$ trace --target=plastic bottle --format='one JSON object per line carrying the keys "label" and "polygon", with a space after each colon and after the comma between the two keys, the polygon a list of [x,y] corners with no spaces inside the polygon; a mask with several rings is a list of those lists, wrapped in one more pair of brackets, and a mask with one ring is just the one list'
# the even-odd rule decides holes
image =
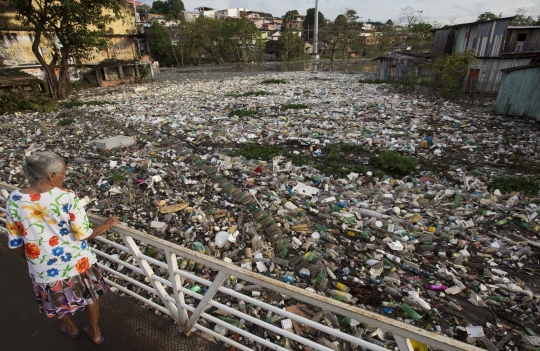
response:
{"label": "plastic bottle", "polygon": [[427,311],[431,310],[431,306],[425,300],[420,297],[417,291],[409,291],[408,293],[409,295],[410,300],[411,299],[423,309]]}
{"label": "plastic bottle", "polygon": [[329,294],[335,299],[339,301],[342,301],[347,303],[351,303],[353,300],[353,298],[351,294],[341,291],[332,289],[332,290],[329,291]]}
{"label": "plastic bottle", "polygon": [[350,288],[347,286],[343,284],[338,282],[334,282],[333,284],[335,288],[341,291],[348,292],[350,291]]}
{"label": "plastic bottle", "polygon": [[401,309],[410,317],[415,321],[417,321],[421,319],[423,317],[420,315],[415,311],[407,304],[405,303],[401,303],[400,306]]}
{"label": "plastic bottle", "polygon": [[218,318],[228,323],[237,327],[241,328],[243,324],[242,321],[237,320],[235,319],[222,316],[218,316]]}
{"label": "plastic bottle", "polygon": [[389,253],[387,253],[386,256],[388,259],[393,261],[394,262],[399,263],[401,262],[401,258],[396,256]]}
{"label": "plastic bottle", "polygon": [[247,308],[246,309],[246,304],[244,300],[238,300],[238,302],[239,310],[244,313],[246,312]]}

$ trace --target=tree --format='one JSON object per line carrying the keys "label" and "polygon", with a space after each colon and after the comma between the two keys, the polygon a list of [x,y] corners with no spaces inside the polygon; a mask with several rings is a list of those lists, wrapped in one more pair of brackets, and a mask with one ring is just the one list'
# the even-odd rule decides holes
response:
{"label": "tree", "polygon": [[391,26],[395,25],[394,24],[392,20],[390,18],[386,23],[386,25]]}
{"label": "tree", "polygon": [[495,14],[491,12],[485,12],[477,17],[477,22],[484,21],[486,21],[498,19],[502,17],[502,13],[501,13],[498,15]]}
{"label": "tree", "polygon": [[[307,12],[306,16],[303,22],[303,28],[306,32],[306,37],[305,35],[306,40],[312,40],[313,38],[314,29],[315,15],[315,8],[311,8],[307,10]],[[319,28],[324,28],[326,24],[325,18],[323,14],[319,11],[318,16],[318,24]]]}
{"label": "tree", "polygon": [[[91,57],[93,51],[106,49],[108,44],[104,36],[106,25],[115,19],[120,19],[121,2],[114,0],[96,0],[92,1],[70,0],[42,0],[38,2],[26,0],[8,0],[8,3],[16,9],[18,18],[25,26],[31,26],[34,33],[32,51],[43,68],[50,90],[51,98],[56,99],[66,99],[72,91],[72,86],[69,77],[69,63],[74,62],[78,63]],[[46,61],[41,49],[46,44],[52,53],[50,61]],[[55,72],[57,65],[61,66],[57,76]],[[42,39],[48,39],[48,44]]]}
{"label": "tree", "polygon": [[281,35],[278,40],[277,46],[276,46],[278,54],[281,56],[282,60],[287,62],[303,56],[304,52],[305,45],[303,40],[298,35],[293,32],[288,30],[281,31]]}
{"label": "tree", "polygon": [[291,21],[293,19],[294,15],[298,16],[299,14],[300,13],[296,10],[290,10],[289,12],[288,10],[282,18],[285,22]]}
{"label": "tree", "polygon": [[152,2],[152,12],[155,13],[160,14],[164,14],[168,13],[168,9],[166,1],[157,0]]}
{"label": "tree", "polygon": [[409,32],[408,39],[408,43],[410,46],[412,52],[421,53],[426,53],[430,51],[433,37],[433,33],[430,31],[434,27],[430,24],[423,22],[412,25]]}
{"label": "tree", "polygon": [[527,16],[526,11],[527,13],[527,8],[519,8],[516,12],[515,18],[511,21],[510,25],[515,26],[525,26],[536,25],[540,25],[540,14],[535,20],[532,16]]}
{"label": "tree", "polygon": [[183,4],[182,0],[169,0],[168,3],[169,9],[175,13],[177,18],[179,12],[185,10],[184,4]]}
{"label": "tree", "polygon": [[427,21],[426,17],[423,15],[423,11],[419,10],[416,10],[410,6],[401,9],[401,16],[399,19],[400,22],[405,24],[408,30],[410,30],[413,25]]}
{"label": "tree", "polygon": [[165,66],[174,65],[176,62],[174,54],[174,47],[171,39],[172,33],[168,32],[159,22],[153,21],[151,28],[151,32],[153,36],[149,43],[150,48],[153,58],[160,62],[160,65]]}

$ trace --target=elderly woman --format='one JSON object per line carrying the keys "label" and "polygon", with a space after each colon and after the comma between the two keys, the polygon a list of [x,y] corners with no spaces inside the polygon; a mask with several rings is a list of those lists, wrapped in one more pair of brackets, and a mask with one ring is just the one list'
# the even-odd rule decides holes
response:
{"label": "elderly woman", "polygon": [[56,317],[61,320],[60,331],[72,339],[77,338],[81,333],[70,317],[77,311],[87,309],[89,324],[84,330],[90,339],[97,345],[105,340],[98,327],[99,307],[98,297],[106,292],[107,287],[96,264],[96,260],[86,240],[99,236],[119,222],[117,217],[110,217],[102,224],[92,229],[84,209],[79,203],[78,197],[71,191],[62,188],[66,173],[66,164],[60,156],[51,152],[39,152],[26,158],[25,172],[30,182],[30,186],[12,192],[7,201],[7,225],[9,233],[9,247],[13,249],[28,262],[28,267],[40,311],[50,318]]}

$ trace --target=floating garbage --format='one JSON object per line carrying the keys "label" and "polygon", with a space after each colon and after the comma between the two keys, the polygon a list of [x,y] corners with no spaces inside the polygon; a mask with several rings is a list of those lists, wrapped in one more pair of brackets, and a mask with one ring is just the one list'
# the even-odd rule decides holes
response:
{"label": "floating garbage", "polygon": [[[15,186],[25,186],[22,163],[26,154],[42,150],[55,151],[69,162],[65,186],[88,200],[87,210],[103,216],[116,215],[129,226],[205,254],[307,290],[482,347],[487,339],[500,349],[530,349],[538,343],[540,313],[539,274],[540,196],[534,182],[540,175],[540,125],[530,121],[492,115],[490,109],[482,106],[466,107],[421,96],[412,98],[394,92],[390,86],[359,83],[360,75],[318,72],[279,74],[290,82],[285,85],[262,85],[263,76],[247,76],[218,80],[164,81],[137,90],[136,99],[131,88],[89,90],[78,98],[100,100],[104,104],[68,110],[75,122],[62,128],[56,124],[63,111],[44,115],[20,113],[0,117],[0,163],[3,169],[2,180]],[[391,334],[368,325],[267,293],[264,288],[229,277],[223,284],[257,299],[279,304],[291,312],[393,349]],[[339,349],[331,336],[277,315],[265,316],[244,301],[231,298],[230,305],[282,328],[308,334],[329,348]],[[181,257],[178,266],[207,279],[218,273]],[[209,313],[241,329],[252,325],[217,309]],[[525,189],[511,190],[513,178],[499,178],[505,173],[530,181]],[[163,253],[141,242],[143,253],[162,260]],[[133,257],[113,248],[102,248],[130,263]],[[282,106],[300,101],[309,107],[282,110]],[[233,331],[216,325],[213,330],[222,335],[233,335]],[[206,287],[187,282],[186,288],[204,293]],[[417,159],[410,167],[398,156]],[[140,279],[123,266],[117,269]],[[150,294],[135,287],[140,295]],[[247,94],[263,90],[267,94]],[[290,340],[291,349],[299,348]],[[249,111],[250,117],[237,111]]]}

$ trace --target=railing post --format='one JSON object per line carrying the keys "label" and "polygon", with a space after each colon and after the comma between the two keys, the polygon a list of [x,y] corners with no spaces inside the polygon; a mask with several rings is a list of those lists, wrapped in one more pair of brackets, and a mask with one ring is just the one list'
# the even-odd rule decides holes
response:
{"label": "railing post", "polygon": [[168,267],[169,274],[172,285],[174,296],[176,302],[176,306],[178,310],[178,317],[177,321],[182,329],[184,329],[188,320],[188,315],[186,310],[182,307],[185,303],[184,297],[184,293],[179,289],[183,284],[183,278],[175,272],[178,269],[177,258],[176,254],[166,251],[166,256]]}
{"label": "railing post", "polygon": [[184,330],[184,334],[189,335],[192,327],[197,321],[200,317],[202,313],[208,305],[209,301],[211,301],[226,278],[227,278],[228,274],[220,271],[214,280],[212,284],[206,292],[204,296],[201,300],[197,307],[194,311],[186,325]]}
{"label": "railing post", "polygon": [[133,257],[137,259],[139,266],[148,278],[150,283],[156,291],[156,293],[161,300],[163,304],[167,307],[176,321],[180,324],[179,316],[179,312],[175,304],[171,302],[165,297],[170,296],[165,290],[162,284],[154,279],[152,278],[155,274],[153,270],[148,262],[141,258],[142,253],[141,252],[137,245],[131,237],[123,235],[121,235],[122,239],[133,256]]}
{"label": "railing post", "polygon": [[395,340],[400,351],[414,351],[414,349],[409,339],[402,336],[401,335],[393,334],[394,340]]}

